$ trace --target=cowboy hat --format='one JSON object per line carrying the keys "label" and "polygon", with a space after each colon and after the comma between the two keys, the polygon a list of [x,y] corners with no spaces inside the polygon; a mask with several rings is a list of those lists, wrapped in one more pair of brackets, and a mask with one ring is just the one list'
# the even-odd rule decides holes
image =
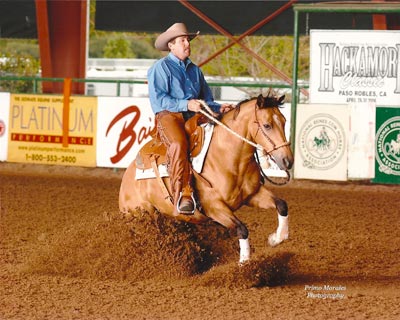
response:
{"label": "cowboy hat", "polygon": [[169,42],[174,39],[180,36],[189,36],[189,41],[195,38],[200,32],[194,33],[188,33],[187,29],[184,23],[175,23],[169,28],[158,36],[155,42],[155,48],[158,50],[163,51],[167,51],[169,50],[168,45]]}

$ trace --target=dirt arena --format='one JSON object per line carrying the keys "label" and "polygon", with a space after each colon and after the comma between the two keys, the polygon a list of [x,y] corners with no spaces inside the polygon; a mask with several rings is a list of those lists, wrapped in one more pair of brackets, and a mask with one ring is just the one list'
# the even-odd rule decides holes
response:
{"label": "dirt arena", "polygon": [[151,320],[270,319],[400,319],[400,209],[399,204],[400,186],[307,181],[293,181],[282,187],[272,187],[276,194],[288,201],[290,213],[290,240],[276,248],[266,246],[267,235],[275,230],[277,222],[276,212],[243,208],[237,214],[249,227],[253,261],[240,269],[237,265],[238,255],[237,239],[213,222],[201,227],[177,223],[164,218],[139,214],[128,222],[118,215],[118,191],[123,172],[109,169],[96,169],[0,163],[0,319],[147,319]]}

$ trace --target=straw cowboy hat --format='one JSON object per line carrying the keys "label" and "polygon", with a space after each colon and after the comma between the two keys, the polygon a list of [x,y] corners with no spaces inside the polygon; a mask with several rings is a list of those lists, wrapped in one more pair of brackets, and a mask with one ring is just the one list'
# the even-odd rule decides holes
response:
{"label": "straw cowboy hat", "polygon": [[175,23],[169,28],[158,36],[155,42],[155,47],[157,50],[164,51],[169,51],[168,45],[168,41],[169,42],[176,38],[180,36],[189,36],[189,41],[195,38],[200,32],[194,33],[188,33],[187,29],[184,23]]}

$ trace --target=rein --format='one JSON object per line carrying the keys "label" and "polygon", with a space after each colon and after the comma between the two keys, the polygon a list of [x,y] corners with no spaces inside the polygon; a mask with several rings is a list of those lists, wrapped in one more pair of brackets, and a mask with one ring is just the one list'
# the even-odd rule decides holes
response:
{"label": "rein", "polygon": [[207,112],[203,110],[198,111],[207,117],[211,120],[216,123],[235,136],[245,142],[254,147],[258,150],[262,151],[264,150],[262,146],[251,141],[244,137],[243,137],[220,121],[216,118],[216,115],[206,103],[202,100],[197,100],[207,111]]}

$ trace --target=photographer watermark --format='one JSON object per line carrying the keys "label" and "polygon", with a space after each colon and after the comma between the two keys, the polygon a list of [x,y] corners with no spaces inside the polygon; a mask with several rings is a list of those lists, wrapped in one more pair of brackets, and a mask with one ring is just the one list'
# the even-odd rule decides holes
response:
{"label": "photographer watermark", "polygon": [[306,293],[306,297],[312,299],[344,299],[345,297],[346,287],[341,285],[328,285],[326,284],[322,286],[320,285],[306,285],[304,286],[304,290]]}

